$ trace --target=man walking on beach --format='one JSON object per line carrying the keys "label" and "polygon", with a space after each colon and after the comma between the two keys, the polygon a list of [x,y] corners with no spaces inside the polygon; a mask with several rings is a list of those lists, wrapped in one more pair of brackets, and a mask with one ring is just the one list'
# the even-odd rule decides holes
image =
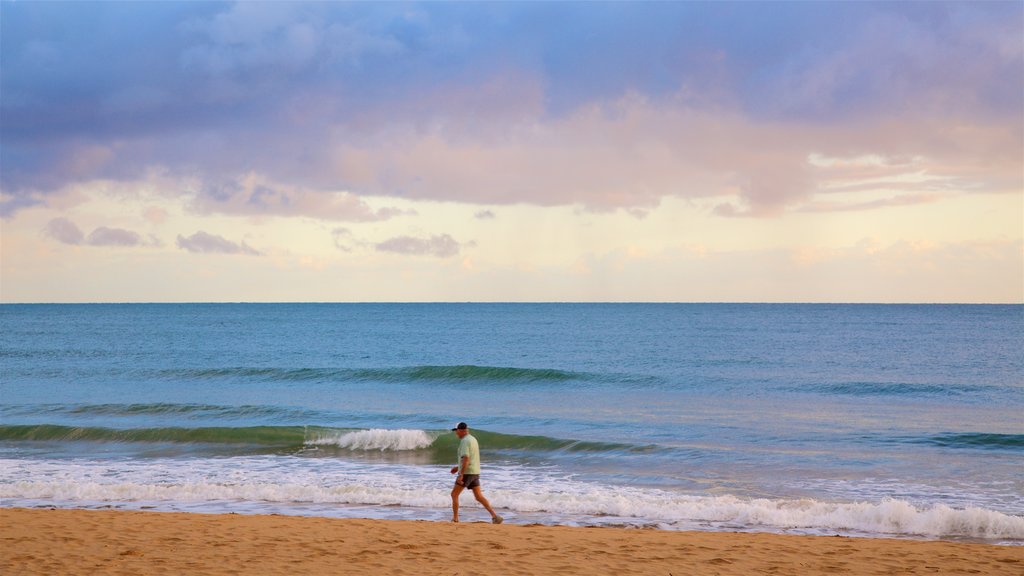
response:
{"label": "man walking on beach", "polygon": [[477,440],[469,432],[468,425],[464,422],[460,422],[456,427],[452,429],[461,440],[458,449],[458,458],[459,464],[451,469],[451,474],[457,474],[454,486],[451,493],[453,513],[453,522],[459,522],[459,496],[465,488],[471,489],[475,497],[491,515],[493,524],[499,524],[503,522],[503,518],[495,513],[489,502],[483,495],[479,477],[480,473],[480,467],[479,446]]}

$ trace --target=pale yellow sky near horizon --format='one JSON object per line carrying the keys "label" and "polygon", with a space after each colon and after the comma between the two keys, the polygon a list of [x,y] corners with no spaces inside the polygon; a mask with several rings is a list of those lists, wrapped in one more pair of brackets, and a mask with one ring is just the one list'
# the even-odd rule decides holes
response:
{"label": "pale yellow sky near horizon", "polygon": [[[1024,194],[957,194],[922,204],[825,213],[790,212],[770,217],[719,217],[712,212],[721,199],[665,199],[641,215],[624,210],[590,211],[579,206],[473,205],[464,203],[375,198],[365,200],[372,207],[395,207],[405,214],[377,222],[334,222],[304,217],[198,214],[179,198],[144,183],[98,182],[78,188],[53,207],[33,206],[0,223],[0,302],[27,302],[328,301],[548,301],[929,302],[1024,303]],[[87,237],[98,226],[130,230],[140,235],[136,246],[90,245],[88,238],[71,246],[46,233],[49,222],[58,217],[71,222]],[[188,252],[177,241],[201,230],[215,230],[225,241],[250,248],[259,255]],[[382,252],[380,245],[395,236],[420,240],[425,254]],[[428,240],[447,235],[455,247],[439,253]]]}

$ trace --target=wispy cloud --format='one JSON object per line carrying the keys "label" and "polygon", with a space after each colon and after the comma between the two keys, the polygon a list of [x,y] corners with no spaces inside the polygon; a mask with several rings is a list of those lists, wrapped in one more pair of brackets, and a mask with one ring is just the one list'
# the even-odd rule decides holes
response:
{"label": "wispy cloud", "polygon": [[933,203],[940,200],[942,196],[934,194],[908,194],[861,202],[845,202],[823,201],[811,202],[800,207],[798,211],[811,213],[820,212],[840,212],[870,210],[892,207],[906,207]]}
{"label": "wispy cloud", "polygon": [[380,221],[411,213],[400,209],[388,207],[375,209],[356,195],[346,192],[321,192],[279,186],[268,182],[256,174],[249,174],[242,178],[205,186],[196,196],[191,205],[193,210],[200,213],[255,216],[298,216],[326,220],[358,222]]}
{"label": "wispy cloud", "polygon": [[244,242],[236,243],[219,236],[202,231],[198,231],[190,236],[186,237],[178,235],[177,242],[178,247],[192,253],[214,253],[234,255],[243,255],[260,256],[261,253],[250,247]]}
{"label": "wispy cloud", "polygon": [[405,236],[395,237],[376,244],[375,247],[377,251],[409,255],[430,256],[445,258],[453,257],[459,254],[462,245],[448,234],[443,234],[424,238]]}
{"label": "wispy cloud", "polygon": [[331,234],[335,247],[345,252],[352,252],[355,248],[363,245],[364,243],[357,239],[356,239],[351,230],[344,228],[336,228],[331,231]]}

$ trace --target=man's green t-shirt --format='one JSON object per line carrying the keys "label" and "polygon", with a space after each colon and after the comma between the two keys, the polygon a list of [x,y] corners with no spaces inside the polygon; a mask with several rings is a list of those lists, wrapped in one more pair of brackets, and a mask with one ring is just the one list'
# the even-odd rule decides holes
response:
{"label": "man's green t-shirt", "polygon": [[477,440],[471,435],[468,434],[461,439],[458,450],[458,463],[461,467],[462,456],[469,456],[469,461],[467,467],[463,474],[480,474],[480,465],[479,446]]}

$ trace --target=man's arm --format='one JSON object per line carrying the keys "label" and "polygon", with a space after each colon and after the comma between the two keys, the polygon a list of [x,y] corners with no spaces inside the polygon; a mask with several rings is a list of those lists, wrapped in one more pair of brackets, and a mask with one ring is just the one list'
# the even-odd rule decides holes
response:
{"label": "man's arm", "polygon": [[[460,464],[457,468],[458,476],[455,484],[463,485],[465,472],[469,465],[469,455],[463,455],[460,461]],[[455,472],[455,470],[452,471]]]}

